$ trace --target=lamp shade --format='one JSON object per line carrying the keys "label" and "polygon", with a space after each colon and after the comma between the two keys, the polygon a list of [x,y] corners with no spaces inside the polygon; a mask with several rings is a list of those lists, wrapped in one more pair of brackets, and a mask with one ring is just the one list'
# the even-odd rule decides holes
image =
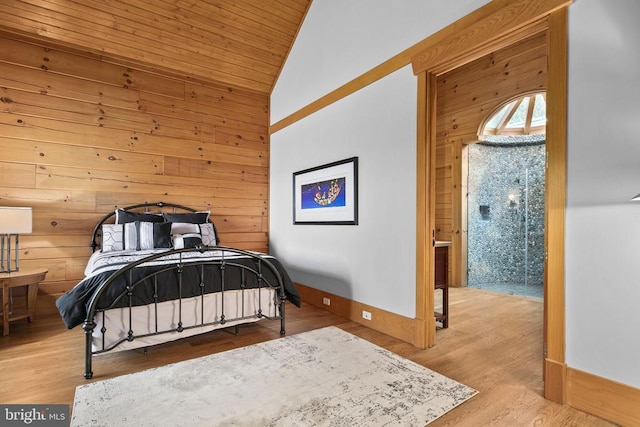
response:
{"label": "lamp shade", "polygon": [[32,207],[4,207],[0,206],[0,234],[27,234],[32,232]]}

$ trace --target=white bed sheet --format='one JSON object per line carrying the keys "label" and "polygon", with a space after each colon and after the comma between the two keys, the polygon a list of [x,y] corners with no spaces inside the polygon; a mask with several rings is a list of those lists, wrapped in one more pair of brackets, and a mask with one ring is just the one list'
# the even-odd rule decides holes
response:
{"label": "white bed sheet", "polygon": [[[243,317],[256,316],[260,307],[263,315],[274,318],[278,315],[276,290],[269,288],[224,291],[224,299],[221,293],[208,294],[182,300],[182,325],[185,329],[181,332],[176,331],[179,319],[179,304],[177,300],[163,302],[157,304],[157,331],[173,331],[157,335],[136,338],[131,341],[124,341],[108,353],[150,346],[240,324],[258,321],[259,318],[242,319]],[[94,352],[109,348],[127,337],[129,329],[129,307],[107,310],[104,315],[98,314],[95,319],[96,325],[92,337],[92,348]],[[156,332],[156,304],[131,307],[131,329],[134,335],[143,335]],[[202,323],[219,322],[223,311],[223,301],[224,305],[225,324],[215,324],[199,327]],[[204,320],[201,311],[202,297],[204,300]],[[102,329],[104,325],[106,330],[103,337]]]}

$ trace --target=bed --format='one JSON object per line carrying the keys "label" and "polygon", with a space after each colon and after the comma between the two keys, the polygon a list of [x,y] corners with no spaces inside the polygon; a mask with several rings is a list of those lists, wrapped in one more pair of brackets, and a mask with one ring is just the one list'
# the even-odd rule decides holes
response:
{"label": "bed", "polygon": [[266,254],[222,246],[209,213],[181,205],[159,202],[139,204],[119,209],[104,216],[94,228],[91,244],[92,254],[86,266],[84,279],[56,300],[56,306],[67,328],[71,329],[81,325],[85,335],[85,379],[93,378],[92,359],[96,355],[150,346],[223,328],[235,327],[236,334],[239,325],[266,319],[280,320],[280,334],[285,335],[285,302],[289,301],[299,307],[300,297],[282,264],[275,258]]}

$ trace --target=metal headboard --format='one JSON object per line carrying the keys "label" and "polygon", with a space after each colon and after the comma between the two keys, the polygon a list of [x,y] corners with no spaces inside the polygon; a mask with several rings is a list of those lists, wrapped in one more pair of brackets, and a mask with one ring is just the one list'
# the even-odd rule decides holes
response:
{"label": "metal headboard", "polygon": [[[177,211],[193,212],[194,213],[199,210],[189,207],[172,203],[158,202],[152,203],[142,203],[121,208],[117,210],[130,211],[135,211],[144,208],[144,212],[148,212],[151,207],[163,209],[168,208],[173,209],[174,214]],[[99,222],[98,222],[94,228],[90,245],[92,252],[95,252],[97,248],[101,247],[100,241],[101,239],[102,225],[111,218],[115,216],[116,212],[115,210],[104,216]],[[209,222],[213,224],[213,227],[217,244],[220,243],[218,234],[215,226],[209,217]]]}

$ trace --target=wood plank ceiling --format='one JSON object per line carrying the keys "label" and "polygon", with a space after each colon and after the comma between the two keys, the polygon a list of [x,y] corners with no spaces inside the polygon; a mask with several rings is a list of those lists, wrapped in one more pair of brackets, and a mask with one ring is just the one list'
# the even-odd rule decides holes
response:
{"label": "wood plank ceiling", "polygon": [[265,93],[270,93],[306,13],[311,0],[41,0],[2,0],[0,4],[0,32],[40,42],[44,42],[56,47],[62,46],[99,56],[104,61],[133,66],[149,71],[159,71],[163,73]]}

